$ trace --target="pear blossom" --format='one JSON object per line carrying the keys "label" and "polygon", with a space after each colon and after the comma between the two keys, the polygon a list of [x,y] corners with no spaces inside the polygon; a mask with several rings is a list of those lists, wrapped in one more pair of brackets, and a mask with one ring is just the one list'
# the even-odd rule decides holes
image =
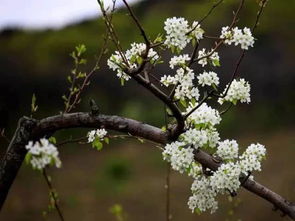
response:
{"label": "pear blossom", "polygon": [[[234,79],[230,85],[230,86],[225,97],[223,98],[219,98],[218,101],[221,105],[222,104],[226,101],[233,102],[231,103],[235,104],[239,101],[242,103],[248,103],[251,101],[250,96],[250,84],[246,81],[244,79],[240,79],[238,80]],[[226,93],[226,90],[228,86],[227,84],[226,88],[223,93]]]}
{"label": "pear blossom", "polygon": [[254,37],[253,37],[250,29],[246,27],[242,30],[237,27],[236,27],[231,30],[230,29],[227,25],[226,27],[222,27],[220,38],[224,39],[224,43],[230,45],[234,42],[235,46],[240,45],[241,47],[241,49],[247,50],[250,48],[248,47],[253,47],[254,43]]}
{"label": "pear blossom", "polygon": [[188,21],[181,17],[179,18],[174,17],[172,18],[168,18],[164,23],[164,29],[166,32],[166,39],[164,43],[168,48],[172,48],[174,47],[179,49],[180,50],[184,49],[189,42],[190,42],[190,38],[189,37],[186,33],[188,33],[189,29],[189,26]]}
{"label": "pear blossom", "polygon": [[28,151],[26,158],[27,162],[31,164],[34,169],[40,170],[44,169],[47,165],[53,164],[58,168],[62,167],[61,166],[61,161],[59,157],[59,153],[56,147],[52,144],[47,140],[47,139],[43,138],[38,141],[34,142],[33,141],[29,141],[29,142],[25,147]]}
{"label": "pear blossom", "polygon": [[215,72],[211,71],[208,72],[204,71],[203,73],[198,75],[197,80],[198,78],[198,83],[202,86],[204,87],[205,85],[210,86],[214,85],[217,86],[219,85],[219,78]]}
{"label": "pear blossom", "polygon": [[107,131],[103,128],[103,129],[92,130],[89,132],[88,132],[87,136],[88,134],[88,143],[90,143],[94,141],[96,137],[97,138],[101,140],[103,140],[103,138],[107,135]]}

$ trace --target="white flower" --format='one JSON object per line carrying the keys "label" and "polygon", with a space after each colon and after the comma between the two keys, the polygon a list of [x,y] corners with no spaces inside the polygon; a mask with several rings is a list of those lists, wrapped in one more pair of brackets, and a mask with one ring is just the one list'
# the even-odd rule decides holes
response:
{"label": "white flower", "polygon": [[190,167],[189,171],[188,176],[190,176],[196,179],[198,177],[199,177],[200,174],[202,174],[202,169],[203,171],[201,164],[194,162],[193,162]]}
{"label": "white flower", "polygon": [[231,162],[230,163],[224,164],[221,165],[216,172],[214,172],[212,176],[210,178],[210,184],[214,190],[218,191],[216,192],[225,193],[228,189],[231,193],[235,191],[239,188],[240,184],[239,178],[241,173],[241,170],[239,166]]}
{"label": "white flower", "polygon": [[180,18],[172,17],[174,18],[169,18],[165,21],[164,25],[164,29],[166,32],[166,39],[164,43],[169,47],[167,48],[172,48],[174,47],[179,49],[180,50],[184,49],[189,42],[190,42],[190,38],[187,34],[189,30],[189,28],[188,21],[181,17]]}
{"label": "white flower", "polygon": [[170,162],[173,169],[180,172],[181,173],[185,172],[190,166],[192,163],[194,159],[193,148],[188,147],[190,146],[185,146],[185,143],[176,141],[170,144],[168,144],[164,147],[163,156],[164,160],[166,160]]}
{"label": "white flower", "polygon": [[167,87],[171,85],[176,84],[178,81],[176,78],[170,75],[166,76],[168,75],[165,75],[161,77],[160,81],[163,85]]}
{"label": "white flower", "polygon": [[198,212],[203,212],[209,209],[211,209],[211,213],[213,213],[217,210],[218,206],[218,204],[215,198],[217,194],[216,191],[213,190],[210,185],[210,180],[204,176],[199,176],[199,178],[195,179],[192,185],[191,190],[193,194],[189,199],[188,204],[189,208],[194,212],[198,209]]}
{"label": "white flower", "polygon": [[225,140],[223,141],[218,143],[218,145],[217,150],[215,154],[222,158],[224,160],[229,160],[234,159],[238,157],[238,149],[239,151],[238,143],[234,140]]}
{"label": "white flower", "polygon": [[217,52],[214,52],[212,53],[213,48],[210,52],[206,52],[206,50],[204,47],[203,49],[198,51],[198,64],[202,65],[202,67],[206,66],[208,63],[209,62],[214,66],[220,66],[220,65],[219,58],[220,60],[219,56]]}
{"label": "white flower", "polygon": [[[146,45],[143,43],[131,43],[131,48],[124,53],[124,52],[119,53],[118,51],[115,51],[115,55],[114,53],[108,60],[107,63],[110,69],[117,72],[117,77],[118,77],[127,81],[132,78],[124,72],[123,69],[127,66],[134,69],[138,67],[141,63],[142,61],[142,57],[144,54],[146,49]],[[149,59],[151,63],[155,63],[159,58],[159,56],[156,51],[154,51],[151,47],[148,52],[147,58]],[[123,60],[122,56],[125,56],[127,64],[124,63]]]}
{"label": "white flower", "polygon": [[224,43],[230,45],[231,45],[234,41],[233,35],[231,30],[229,30],[229,26],[225,26],[227,27],[222,27],[222,29],[221,33],[220,38],[224,39]]}
{"label": "white flower", "polygon": [[206,85],[210,86],[214,85],[218,86],[219,84],[219,79],[216,73],[211,71],[207,72],[205,71],[197,77],[198,81],[199,84],[204,87]]}
{"label": "white flower", "polygon": [[192,25],[192,29],[194,29],[192,32],[192,34],[198,41],[202,39],[203,39],[204,30],[201,28],[197,21],[194,21]]}
{"label": "white flower", "polygon": [[205,129],[207,130],[208,138],[208,143],[207,145],[212,148],[215,148],[218,143],[220,139],[219,134],[215,128],[210,128],[212,129]]}
{"label": "white flower", "polygon": [[200,130],[193,128],[192,128],[181,134],[180,139],[187,144],[192,145],[193,145],[195,149],[197,149],[201,147],[205,147],[208,146],[213,148],[214,147],[215,147],[219,140],[219,135],[216,129],[204,129]]}
{"label": "white flower", "polygon": [[188,129],[190,130],[188,130],[182,134],[181,135],[181,139],[187,144],[195,145],[194,146],[194,148],[197,149],[200,147],[201,147],[208,143],[208,134],[206,130]]}
{"label": "white flower", "polygon": [[[220,123],[221,119],[220,115],[218,111],[212,108],[205,103],[204,103],[192,113],[190,115],[187,120],[188,123],[194,123],[194,124],[199,126],[208,127],[216,125]],[[193,109],[194,109],[197,104],[196,104],[187,108],[186,113],[188,113]]]}
{"label": "white flower", "polygon": [[254,37],[253,37],[250,29],[246,27],[242,30],[236,27],[231,30],[230,30],[228,26],[224,27],[223,26],[221,33],[220,38],[225,39],[224,42],[226,44],[231,45],[233,42],[236,46],[239,45],[240,45],[242,49],[247,50],[250,48],[248,47],[253,47],[254,43]]}
{"label": "white flower", "polygon": [[185,100],[187,97],[187,99],[191,99],[193,98],[196,100],[200,99],[199,98],[199,92],[198,88],[194,87],[193,81],[195,77],[194,78],[194,74],[193,70],[187,67],[185,69],[181,68],[179,68],[176,72],[176,74],[173,80],[175,80],[175,84],[179,84],[178,85],[175,90],[174,98],[177,99]]}
{"label": "white flower", "polygon": [[107,131],[104,129],[96,129],[98,130],[93,130],[89,132],[88,133],[88,143],[90,143],[94,141],[96,137],[97,138],[101,140],[103,140],[103,138],[107,135]]}
{"label": "white flower", "polygon": [[[140,62],[138,59],[144,55],[146,48],[146,44],[142,43],[132,43],[130,49],[126,51],[125,55],[130,64],[134,65],[135,64],[136,64],[136,68]],[[156,51],[154,51],[151,47],[148,52],[147,58],[150,59],[151,63],[152,63],[159,59],[159,56]]]}
{"label": "white flower", "polygon": [[251,144],[246,150],[240,157],[240,166],[242,171],[246,174],[255,170],[260,171],[261,171],[261,162],[263,158],[264,158],[266,154],[266,150],[264,146],[260,144]]}
{"label": "white flower", "polygon": [[[239,101],[242,103],[248,103],[251,101],[250,96],[250,84],[246,81],[243,79],[238,80],[234,79],[231,84],[225,97],[223,98],[219,98],[218,101],[221,105],[222,103],[223,105],[224,101],[228,101],[233,103],[236,104],[238,100]],[[223,93],[225,93],[228,86],[227,84],[226,88]]]}
{"label": "white flower", "polygon": [[44,138],[43,138],[39,141],[34,143],[31,141],[27,144],[25,148],[28,150],[27,157],[28,163],[30,163],[34,169],[42,170],[43,169],[47,166],[52,163],[57,167],[61,167],[61,162],[59,156],[59,154],[57,148],[46,139]]}
{"label": "white flower", "polygon": [[172,57],[169,63],[171,69],[174,69],[175,66],[181,66],[179,67],[185,66],[187,60],[188,62],[190,59],[189,55],[187,54],[183,54],[185,55],[181,55]]}

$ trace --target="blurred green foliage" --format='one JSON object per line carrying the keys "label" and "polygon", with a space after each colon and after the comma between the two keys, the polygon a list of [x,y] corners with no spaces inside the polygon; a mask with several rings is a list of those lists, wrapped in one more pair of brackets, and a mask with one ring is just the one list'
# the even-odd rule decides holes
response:
{"label": "blurred green foliage", "polygon": [[[95,61],[95,57],[103,41],[104,25],[102,19],[97,19],[70,26],[60,30],[30,31],[6,30],[0,36],[1,49],[0,54],[0,73],[2,80],[0,84],[0,99],[1,127],[7,128],[8,133],[12,133],[18,118],[29,113],[31,94],[35,93],[38,101],[39,111],[34,115],[38,118],[59,113],[63,108],[61,97],[66,91],[66,77],[70,72],[73,64],[69,54],[75,46],[82,43],[86,45],[87,49],[86,59],[89,61],[85,70],[90,70]],[[273,128],[294,124],[294,118],[291,114],[295,109],[295,105],[290,100],[295,100],[295,93],[293,87],[295,80],[292,53],[295,48],[293,37],[295,33],[295,22],[293,10],[295,6],[295,2],[291,0],[284,1],[269,1],[255,35],[258,39],[255,46],[247,55],[241,69],[241,75],[252,82],[253,103],[249,106],[243,106],[236,111],[230,111],[225,118],[223,126],[227,132],[227,127],[236,131],[249,121],[240,110],[255,119],[250,128]],[[124,115],[155,124],[160,126],[164,124],[163,107],[154,97],[134,83],[127,82],[125,87],[121,88],[115,74],[106,68],[106,56],[102,61],[100,69],[95,75],[89,88],[83,95],[84,99],[78,110],[89,111],[88,101],[90,97],[95,99],[103,113]],[[135,11],[151,39],[155,38],[159,32],[163,33],[163,22],[167,17],[176,16],[184,16],[191,21],[201,19],[207,12],[213,3],[207,0],[187,1],[143,1],[134,7]],[[218,35],[221,27],[230,23],[232,16],[232,12],[237,6],[237,0],[226,0],[202,25],[209,35]],[[114,23],[123,46],[126,50],[132,41],[142,41],[138,31],[124,9],[120,9],[114,16]],[[221,61],[220,75],[224,75],[224,83],[228,80],[236,59],[237,51],[225,47],[220,53],[223,57]],[[250,26],[254,23],[258,6],[258,1],[248,1],[242,11],[238,26]],[[155,71],[161,75],[168,71],[167,66],[160,65]],[[114,47],[110,44],[109,53],[113,53]],[[200,47],[210,47],[207,42]],[[163,54],[165,61],[168,55]]]}

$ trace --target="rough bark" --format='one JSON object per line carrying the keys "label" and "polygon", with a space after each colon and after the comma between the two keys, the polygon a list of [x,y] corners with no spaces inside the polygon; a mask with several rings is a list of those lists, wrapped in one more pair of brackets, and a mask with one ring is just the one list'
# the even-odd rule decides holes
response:
{"label": "rough bark", "polygon": [[31,138],[31,131],[36,124],[36,120],[31,119],[24,117],[19,120],[17,128],[5,154],[2,159],[0,165],[0,210],[4,202],[11,186],[21,166],[27,152],[25,146]]}

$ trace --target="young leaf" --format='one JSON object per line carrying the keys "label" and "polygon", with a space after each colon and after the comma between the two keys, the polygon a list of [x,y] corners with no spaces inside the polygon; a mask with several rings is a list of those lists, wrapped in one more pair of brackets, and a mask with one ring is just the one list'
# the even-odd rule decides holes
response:
{"label": "young leaf", "polygon": [[52,136],[48,139],[50,143],[55,144],[57,143],[56,138]]}
{"label": "young leaf", "polygon": [[92,147],[98,149],[96,150],[101,150],[103,147],[103,145],[99,138],[96,138],[92,143]]}
{"label": "young leaf", "polygon": [[105,136],[104,141],[106,144],[109,144],[109,139],[110,138],[106,137]]}

